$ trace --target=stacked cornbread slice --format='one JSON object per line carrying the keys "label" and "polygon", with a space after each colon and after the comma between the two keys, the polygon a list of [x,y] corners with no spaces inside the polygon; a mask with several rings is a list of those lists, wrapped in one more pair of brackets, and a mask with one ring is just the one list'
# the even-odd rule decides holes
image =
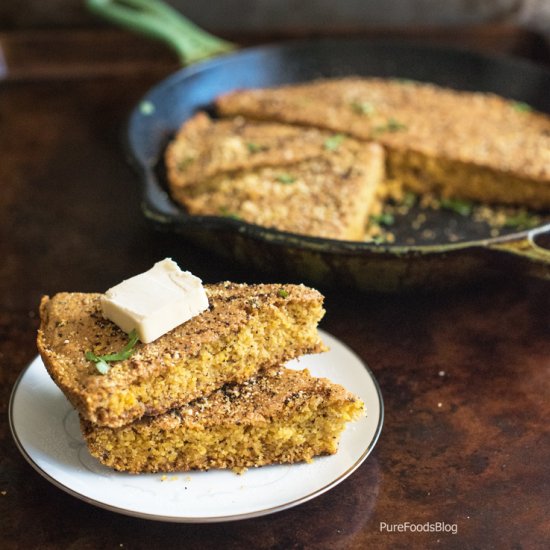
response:
{"label": "stacked cornbread slice", "polygon": [[326,380],[313,378],[307,371],[292,371],[281,366],[287,361],[304,354],[321,352],[325,349],[317,332],[317,324],[324,313],[322,294],[302,285],[252,285],[223,283],[205,286],[209,308],[148,344],[137,343],[130,357],[112,363],[106,374],[100,374],[89,354],[108,356],[116,353],[128,343],[128,335],[102,315],[100,294],[63,293],[43,298],[40,309],[41,323],[37,341],[39,351],[50,374],[80,414],[83,433],[91,453],[103,463],[120,471],[147,472],[218,468],[242,469],[267,464],[309,460],[315,455],[336,453],[337,439],[346,422],[357,417],[364,407],[360,400],[339,386]]}
{"label": "stacked cornbread slice", "polygon": [[227,384],[206,397],[195,400],[188,405],[154,417],[145,417],[129,425],[116,429],[96,426],[85,421],[82,427],[91,453],[105,464],[118,470],[134,472],[160,472],[230,468],[237,471],[269,464],[311,461],[316,455],[333,454],[337,451],[339,436],[346,422],[357,418],[362,408],[361,402],[342,387],[326,379],[314,378],[306,371],[295,371],[282,367],[273,372],[260,374],[240,384]]}

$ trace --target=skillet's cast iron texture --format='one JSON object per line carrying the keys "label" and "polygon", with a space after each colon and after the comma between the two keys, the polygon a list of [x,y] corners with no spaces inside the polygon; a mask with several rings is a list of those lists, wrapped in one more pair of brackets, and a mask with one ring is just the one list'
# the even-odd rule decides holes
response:
{"label": "skillet's cast iron texture", "polygon": [[493,238],[479,234],[479,229],[466,227],[459,242],[451,243],[442,235],[435,244],[379,245],[363,242],[346,242],[304,237],[250,225],[233,219],[197,216],[191,217],[170,200],[163,183],[162,158],[166,145],[183,121],[201,109],[210,109],[215,96],[235,89],[273,86],[322,78],[355,75],[411,79],[430,82],[462,90],[493,92],[531,105],[538,110],[550,113],[550,71],[521,60],[405,42],[356,39],[328,39],[279,44],[247,49],[182,69],[153,88],[130,115],[127,138],[128,150],[143,182],[143,208],[147,217],[158,227],[176,232],[222,255],[264,270],[275,270],[279,276],[320,285],[341,285],[362,289],[390,291],[412,288],[445,287],[500,271],[521,271],[550,279],[550,252],[547,247],[550,225]]}

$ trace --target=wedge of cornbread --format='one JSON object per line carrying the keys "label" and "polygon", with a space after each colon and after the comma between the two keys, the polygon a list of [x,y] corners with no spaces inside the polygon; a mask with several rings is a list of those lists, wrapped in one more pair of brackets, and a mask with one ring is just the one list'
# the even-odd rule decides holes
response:
{"label": "wedge of cornbread", "polygon": [[131,358],[113,363],[107,374],[100,374],[85,354],[89,351],[101,355],[119,352],[128,341],[128,335],[101,315],[100,294],[63,293],[43,298],[40,307],[41,323],[37,339],[39,352],[51,376],[84,419],[99,425],[117,427],[127,424],[145,415],[157,415],[207,394],[227,383],[242,382],[259,372],[304,354],[324,351],[324,347],[317,333],[317,324],[324,314],[322,294],[302,285],[245,285],[226,282],[214,285],[205,285],[210,305],[209,309],[148,344],[138,343]]}
{"label": "wedge of cornbread", "polygon": [[220,120],[212,120],[205,112],[199,112],[183,124],[176,136],[166,150],[165,159],[169,182],[172,188],[176,188],[199,183],[218,175],[248,170],[257,167],[283,167],[310,158],[322,156],[325,149],[325,142],[331,134],[314,128],[305,128],[286,124],[251,121],[242,117]]}
{"label": "wedge of cornbread", "polygon": [[282,122],[346,133],[356,138],[380,143],[386,150],[387,178],[396,180],[415,192],[431,191],[446,197],[454,197],[484,202],[524,205],[536,209],[550,208],[550,116],[533,111],[528,105],[508,100],[493,94],[457,91],[425,83],[388,79],[355,77],[321,81],[269,89],[243,90],[224,95],[217,100],[217,110],[223,116],[243,116],[251,119]]}
{"label": "wedge of cornbread", "polygon": [[172,196],[193,215],[231,216],[250,223],[301,234],[328,238],[354,240],[363,238],[368,215],[379,210],[377,191],[384,176],[384,161],[382,148],[376,144],[362,143],[354,139],[313,129],[305,129],[286,125],[248,122],[241,119],[226,121],[212,121],[206,115],[200,114],[184,126],[168,150],[167,159],[169,183]]}
{"label": "wedge of cornbread", "polygon": [[340,386],[325,379],[312,377],[307,370],[297,371],[282,368],[270,374],[254,377],[239,385],[229,383],[207,397],[201,398],[182,408],[172,410],[160,416],[143,418],[129,425],[118,428],[99,427],[82,420],[82,431],[91,454],[104,464],[117,470],[135,473],[146,472],[166,472],[223,468],[241,471],[247,468],[277,463],[292,463],[312,460],[314,456],[332,454],[337,452],[339,437],[347,422],[358,418],[363,411],[363,402]]}
{"label": "wedge of cornbread", "polygon": [[374,211],[373,204],[376,200],[376,193],[383,171],[381,150],[374,145],[362,147],[362,152],[347,157],[310,159],[285,168],[284,173],[280,168],[266,167],[247,172],[221,176],[212,179],[199,187],[187,188],[181,193],[174,194],[192,215],[222,215],[234,217],[250,223],[305,235],[344,240],[359,240],[363,238],[368,214]]}

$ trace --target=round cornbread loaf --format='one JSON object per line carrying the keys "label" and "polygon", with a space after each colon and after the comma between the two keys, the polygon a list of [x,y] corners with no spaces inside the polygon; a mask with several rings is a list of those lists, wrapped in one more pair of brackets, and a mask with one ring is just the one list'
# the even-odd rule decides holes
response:
{"label": "round cornbread loaf", "polygon": [[486,202],[523,205],[538,209],[550,208],[550,116],[535,111],[528,105],[487,93],[458,91],[426,83],[394,79],[350,77],[342,79],[331,79],[267,89],[240,90],[224,95],[217,100],[217,110],[223,116],[242,116],[257,120],[284,122],[345,133],[356,138],[380,143],[386,149],[388,177],[401,180],[404,185],[417,192],[434,191],[443,195]]}

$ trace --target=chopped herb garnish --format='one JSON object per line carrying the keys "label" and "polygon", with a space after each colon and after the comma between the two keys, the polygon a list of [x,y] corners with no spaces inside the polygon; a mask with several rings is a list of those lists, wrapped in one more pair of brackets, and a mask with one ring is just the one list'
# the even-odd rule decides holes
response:
{"label": "chopped herb garnish", "polygon": [[177,165],[179,170],[184,170],[195,160],[193,156],[188,156],[183,159],[179,161]]}
{"label": "chopped herb garnish", "polygon": [[95,363],[96,368],[100,373],[100,374],[104,375],[108,373],[111,367],[107,362],[101,359],[96,362]]}
{"label": "chopped herb garnish", "polygon": [[372,237],[371,242],[372,242],[377,245],[384,244],[386,243],[386,240],[384,236],[379,235],[377,236]]}
{"label": "chopped herb garnish", "polygon": [[415,205],[417,200],[417,196],[413,193],[409,191],[404,194],[402,201],[402,204],[409,208],[410,208]]}
{"label": "chopped herb garnish", "polygon": [[517,214],[507,217],[504,223],[504,227],[517,228],[523,228],[527,229],[538,226],[541,221],[539,217],[528,212],[524,210],[520,210]]}
{"label": "chopped herb garnish", "polygon": [[383,213],[376,215],[371,215],[370,218],[371,221],[379,225],[383,225],[387,226],[392,225],[395,221],[394,215],[388,212],[383,212]]}
{"label": "chopped herb garnish", "polygon": [[133,330],[129,335],[129,341],[120,352],[99,356],[91,351],[87,351],[85,354],[86,359],[95,363],[97,370],[104,375],[109,371],[111,367],[108,363],[118,361],[122,361],[128,359],[134,352],[134,348],[139,338],[136,330]]}
{"label": "chopped herb garnish", "polygon": [[467,216],[471,214],[473,207],[472,203],[462,200],[458,199],[442,198],[440,202],[441,207],[447,210],[453,211],[462,216]]}
{"label": "chopped herb garnish", "polygon": [[398,121],[394,118],[389,118],[386,124],[381,126],[376,126],[373,133],[378,134],[386,132],[395,132],[407,129],[407,126]]}
{"label": "chopped herb garnish", "polygon": [[287,298],[289,295],[288,291],[285,291],[287,290],[280,288],[277,293],[278,296],[283,298]]}
{"label": "chopped herb garnish", "polygon": [[399,78],[395,79],[395,81],[401,84],[406,85],[410,85],[416,83],[416,81],[412,79],[402,78]]}
{"label": "chopped herb garnish", "polygon": [[227,207],[221,207],[220,209],[220,213],[222,216],[237,220],[241,220],[242,219],[239,215],[235,213],[230,211]]}
{"label": "chopped herb garnish", "polygon": [[389,118],[387,125],[387,130],[391,132],[393,132],[407,129],[407,126],[393,118]]}
{"label": "chopped herb garnish", "polygon": [[351,103],[351,107],[354,112],[358,114],[365,115],[371,115],[374,113],[375,109],[373,104],[369,102],[363,101],[365,102],[359,102],[355,101]]}
{"label": "chopped herb garnish", "polygon": [[146,100],[140,103],[139,108],[141,114],[146,115],[150,115],[154,113],[156,109],[154,104],[150,101]]}
{"label": "chopped herb garnish", "polygon": [[288,184],[294,183],[297,179],[291,175],[287,173],[282,173],[276,176],[276,180],[281,183]]}
{"label": "chopped herb garnish", "polygon": [[518,102],[513,102],[512,105],[513,109],[519,112],[529,112],[533,111],[533,108],[528,104],[524,102],[522,102],[516,101]]}
{"label": "chopped herb garnish", "polygon": [[264,151],[268,148],[264,145],[261,145],[257,143],[253,142],[247,142],[246,145],[249,151],[249,152],[254,153]]}
{"label": "chopped herb garnish", "polygon": [[330,137],[325,140],[324,145],[325,149],[332,151],[336,151],[345,139],[345,135],[343,134],[337,134],[335,135]]}

